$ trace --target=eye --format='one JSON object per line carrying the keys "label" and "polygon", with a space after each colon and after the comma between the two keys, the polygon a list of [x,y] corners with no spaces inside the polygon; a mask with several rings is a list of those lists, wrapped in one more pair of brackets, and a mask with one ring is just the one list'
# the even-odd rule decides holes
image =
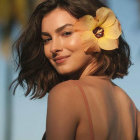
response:
{"label": "eye", "polygon": [[62,36],[69,36],[73,33],[71,32],[66,32],[62,33]]}
{"label": "eye", "polygon": [[46,44],[51,40],[53,39],[49,38],[47,39],[42,39],[43,44],[45,45]]}

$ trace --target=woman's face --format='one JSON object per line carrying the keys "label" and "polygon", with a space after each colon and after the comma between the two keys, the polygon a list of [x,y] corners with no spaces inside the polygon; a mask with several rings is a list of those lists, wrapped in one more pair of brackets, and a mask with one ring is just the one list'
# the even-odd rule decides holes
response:
{"label": "woman's face", "polygon": [[77,32],[73,30],[73,27],[77,19],[71,15],[66,11],[63,9],[57,8],[45,15],[42,21],[41,34],[44,44],[44,49],[45,55],[48,59],[52,65],[57,71],[60,74],[65,75],[69,75],[77,72],[81,70],[81,69],[85,69],[91,59],[91,55],[89,55],[85,54],[83,50],[84,48],[82,44],[82,42],[80,38],[80,32]]}

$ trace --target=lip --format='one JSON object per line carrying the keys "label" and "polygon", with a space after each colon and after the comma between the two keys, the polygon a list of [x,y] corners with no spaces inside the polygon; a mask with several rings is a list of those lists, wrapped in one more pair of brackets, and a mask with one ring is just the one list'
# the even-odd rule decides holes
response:
{"label": "lip", "polygon": [[54,58],[53,60],[57,63],[60,64],[58,63],[63,63],[69,56],[70,58],[70,55],[66,56],[59,56]]}

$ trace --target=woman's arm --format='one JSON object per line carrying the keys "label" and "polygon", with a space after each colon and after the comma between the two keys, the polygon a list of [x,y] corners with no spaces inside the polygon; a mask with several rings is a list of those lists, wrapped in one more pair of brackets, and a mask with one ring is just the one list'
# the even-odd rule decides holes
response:
{"label": "woman's arm", "polygon": [[75,138],[76,131],[77,127],[77,125],[79,122],[79,113],[77,105],[79,105],[78,104],[74,95],[75,95],[72,89],[72,85],[67,83],[68,82],[63,82],[55,87],[51,90],[48,96],[48,108],[47,113],[46,130],[46,134],[47,140],[74,140]]}

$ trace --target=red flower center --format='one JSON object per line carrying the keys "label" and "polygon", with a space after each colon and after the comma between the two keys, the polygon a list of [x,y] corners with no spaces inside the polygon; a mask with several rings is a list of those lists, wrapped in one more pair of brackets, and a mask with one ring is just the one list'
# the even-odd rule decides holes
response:
{"label": "red flower center", "polygon": [[100,38],[104,36],[104,29],[100,27],[96,27],[93,31],[93,32],[97,38]]}

